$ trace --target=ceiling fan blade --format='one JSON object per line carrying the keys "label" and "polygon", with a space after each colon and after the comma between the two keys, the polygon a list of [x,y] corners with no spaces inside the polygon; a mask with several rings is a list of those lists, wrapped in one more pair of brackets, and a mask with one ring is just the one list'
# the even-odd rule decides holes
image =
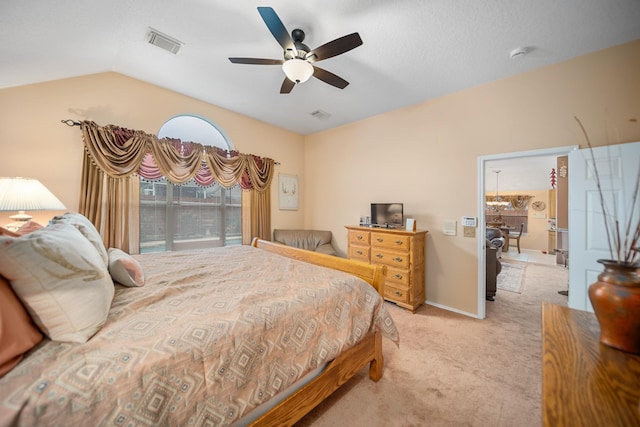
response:
{"label": "ceiling fan blade", "polygon": [[290,80],[286,77],[285,78],[282,84],[280,91],[281,94],[289,94],[295,85],[295,83]]}
{"label": "ceiling fan blade", "polygon": [[321,68],[314,66],[314,72],[313,76],[326,83],[336,87],[340,89],[344,89],[350,83],[334,74]]}
{"label": "ceiling fan blade", "polygon": [[264,65],[280,65],[285,61],[281,60],[271,59],[249,58],[245,58],[231,57],[228,59],[233,63],[243,64]]}
{"label": "ceiling fan blade", "polygon": [[311,62],[316,62],[339,55],[355,48],[363,44],[364,43],[357,32],[336,39],[314,49],[307,55],[307,60]]}
{"label": "ceiling fan blade", "polygon": [[293,41],[289,33],[276,13],[271,7],[258,7],[257,9],[266,25],[279,44],[286,50],[291,50],[295,57],[296,52],[297,52]]}

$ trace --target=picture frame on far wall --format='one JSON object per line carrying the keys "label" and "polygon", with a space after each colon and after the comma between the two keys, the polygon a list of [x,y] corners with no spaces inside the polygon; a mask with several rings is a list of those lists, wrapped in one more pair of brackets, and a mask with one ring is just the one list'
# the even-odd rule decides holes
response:
{"label": "picture frame on far wall", "polygon": [[278,185],[279,203],[279,210],[298,210],[299,206],[299,192],[298,177],[295,175],[289,175],[280,173],[278,177],[279,179]]}

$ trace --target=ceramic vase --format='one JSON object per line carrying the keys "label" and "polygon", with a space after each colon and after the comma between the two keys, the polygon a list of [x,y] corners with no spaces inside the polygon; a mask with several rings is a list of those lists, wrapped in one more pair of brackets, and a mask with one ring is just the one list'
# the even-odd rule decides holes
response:
{"label": "ceramic vase", "polygon": [[611,260],[597,260],[604,266],[604,270],[598,277],[598,281],[589,286],[589,297],[600,327],[600,342],[611,347],[633,354],[640,354],[640,278],[638,271],[640,264],[621,263]]}

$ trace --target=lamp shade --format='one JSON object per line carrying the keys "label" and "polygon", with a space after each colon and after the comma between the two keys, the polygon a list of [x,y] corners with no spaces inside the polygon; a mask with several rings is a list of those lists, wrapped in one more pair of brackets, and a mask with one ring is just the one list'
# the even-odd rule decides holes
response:
{"label": "lamp shade", "polygon": [[286,61],[282,64],[282,68],[288,79],[296,83],[302,83],[306,81],[313,75],[314,71],[313,67],[308,61],[297,58],[295,58]]}
{"label": "lamp shade", "polygon": [[8,178],[3,176],[0,180],[0,211],[24,211],[47,210],[62,210],[66,209],[63,203],[42,184],[37,179],[17,177]]}

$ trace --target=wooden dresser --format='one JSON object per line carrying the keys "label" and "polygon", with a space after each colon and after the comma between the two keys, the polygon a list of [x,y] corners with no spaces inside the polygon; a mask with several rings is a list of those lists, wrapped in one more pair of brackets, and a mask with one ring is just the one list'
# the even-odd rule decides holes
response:
{"label": "wooden dresser", "polygon": [[354,226],[345,226],[348,230],[348,258],[387,266],[387,274],[383,291],[384,298],[414,312],[425,300],[425,240],[427,231],[406,231],[402,229],[373,228]]}
{"label": "wooden dresser", "polygon": [[548,303],[542,303],[542,359],[543,385],[542,390],[543,426],[640,426],[640,356],[626,353],[599,343],[599,326],[594,314],[585,311],[575,310]]}

